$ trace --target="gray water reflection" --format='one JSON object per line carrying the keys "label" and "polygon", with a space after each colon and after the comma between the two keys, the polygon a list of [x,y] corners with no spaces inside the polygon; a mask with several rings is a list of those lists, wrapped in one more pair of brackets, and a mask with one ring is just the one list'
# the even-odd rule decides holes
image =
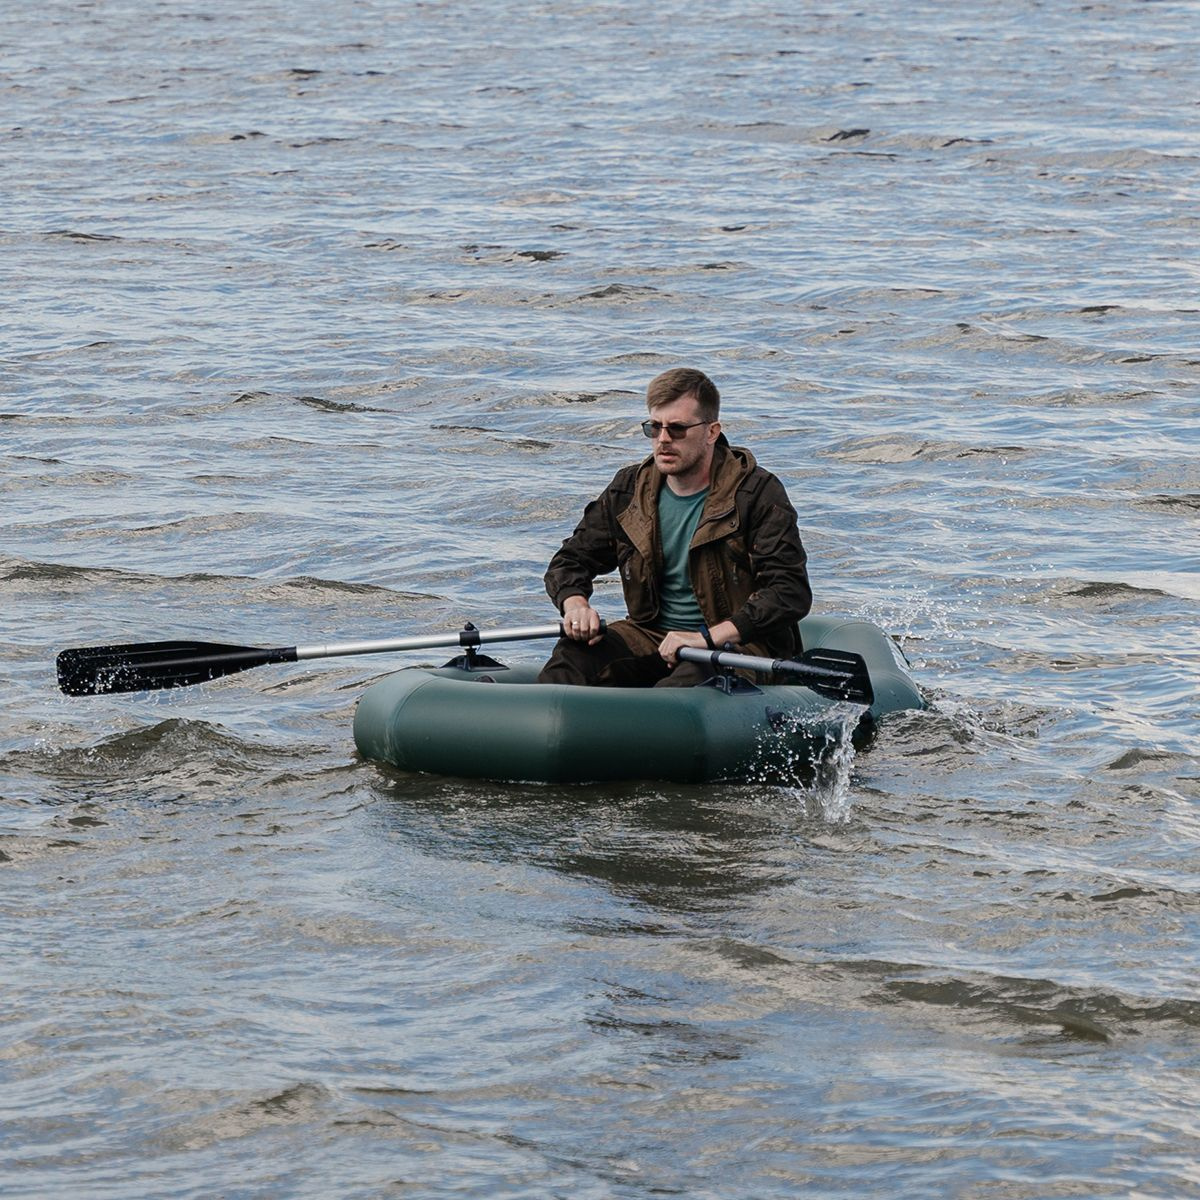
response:
{"label": "gray water reflection", "polygon": [[[0,949],[0,1082],[8,1105],[0,1183],[6,1196],[570,1196],[1185,1195],[1195,1193],[1197,714],[1196,219],[1196,9],[1193,3],[815,8],[729,5],[259,4],[243,11],[51,2],[0,9],[0,247],[0,488],[6,505],[0,543]],[[636,409],[646,379],[680,360],[701,363],[721,382],[728,431],[785,480],[798,505],[821,610],[873,620],[901,638],[933,707],[891,722],[854,759],[837,821],[807,787],[524,789],[400,777],[353,757],[353,703],[393,659],[271,668],[178,694],[73,702],[55,692],[50,664],[64,646],[178,637],[275,645],[545,620],[539,575],[581,503],[641,448]]]}

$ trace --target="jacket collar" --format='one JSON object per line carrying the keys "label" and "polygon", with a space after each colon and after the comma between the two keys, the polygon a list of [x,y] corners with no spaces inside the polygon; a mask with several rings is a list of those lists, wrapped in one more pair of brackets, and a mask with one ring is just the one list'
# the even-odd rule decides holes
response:
{"label": "jacket collar", "polygon": [[[739,521],[734,500],[742,481],[757,465],[749,449],[731,446],[723,432],[715,444],[709,487],[701,519],[691,544],[693,548],[729,535],[737,529]],[[634,481],[632,501],[620,515],[619,522],[639,552],[653,558],[657,537],[657,502],[660,489],[665,485],[665,477],[657,467],[652,453],[641,463]]]}

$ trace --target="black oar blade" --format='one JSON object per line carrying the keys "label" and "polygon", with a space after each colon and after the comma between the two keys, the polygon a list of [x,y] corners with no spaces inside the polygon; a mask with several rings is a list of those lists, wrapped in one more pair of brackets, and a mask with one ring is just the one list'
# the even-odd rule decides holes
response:
{"label": "black oar blade", "polygon": [[96,695],[188,686],[270,663],[296,661],[296,647],[268,649],[184,641],[163,642],[78,648],[63,650],[56,659],[58,683],[64,694],[75,696]]}
{"label": "black oar blade", "polygon": [[821,695],[838,700],[844,700],[870,707],[874,702],[874,692],[865,660],[860,654],[832,649],[815,649],[806,652],[795,662],[784,662],[776,664],[778,668],[786,670],[793,669],[804,676],[803,682],[807,687]]}

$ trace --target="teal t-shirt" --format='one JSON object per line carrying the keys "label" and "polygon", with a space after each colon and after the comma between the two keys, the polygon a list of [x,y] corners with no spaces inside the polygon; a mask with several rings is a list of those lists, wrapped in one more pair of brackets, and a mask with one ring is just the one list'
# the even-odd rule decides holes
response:
{"label": "teal t-shirt", "polygon": [[696,631],[705,623],[693,590],[688,569],[688,551],[692,538],[699,523],[708,489],[688,496],[678,497],[665,482],[659,492],[658,511],[661,544],[663,552],[663,572],[661,582],[661,609],[658,624],[663,630]]}

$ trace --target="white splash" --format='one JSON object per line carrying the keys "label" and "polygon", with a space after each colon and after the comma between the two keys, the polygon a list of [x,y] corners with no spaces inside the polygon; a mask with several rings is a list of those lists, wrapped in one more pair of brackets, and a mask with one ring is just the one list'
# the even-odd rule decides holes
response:
{"label": "white splash", "polygon": [[823,817],[828,823],[841,824],[849,820],[852,807],[851,778],[855,754],[852,735],[864,710],[860,705],[838,705],[838,710],[830,714],[826,729],[825,745],[814,747],[813,763],[814,773],[810,793],[820,806]]}
{"label": "white splash", "polygon": [[824,711],[818,720],[792,716],[776,720],[771,731],[759,743],[759,759],[763,781],[781,782],[810,808],[816,807],[822,820],[836,824],[848,822],[852,807],[851,779],[855,754],[853,734],[866,710],[865,706],[841,702]]}

